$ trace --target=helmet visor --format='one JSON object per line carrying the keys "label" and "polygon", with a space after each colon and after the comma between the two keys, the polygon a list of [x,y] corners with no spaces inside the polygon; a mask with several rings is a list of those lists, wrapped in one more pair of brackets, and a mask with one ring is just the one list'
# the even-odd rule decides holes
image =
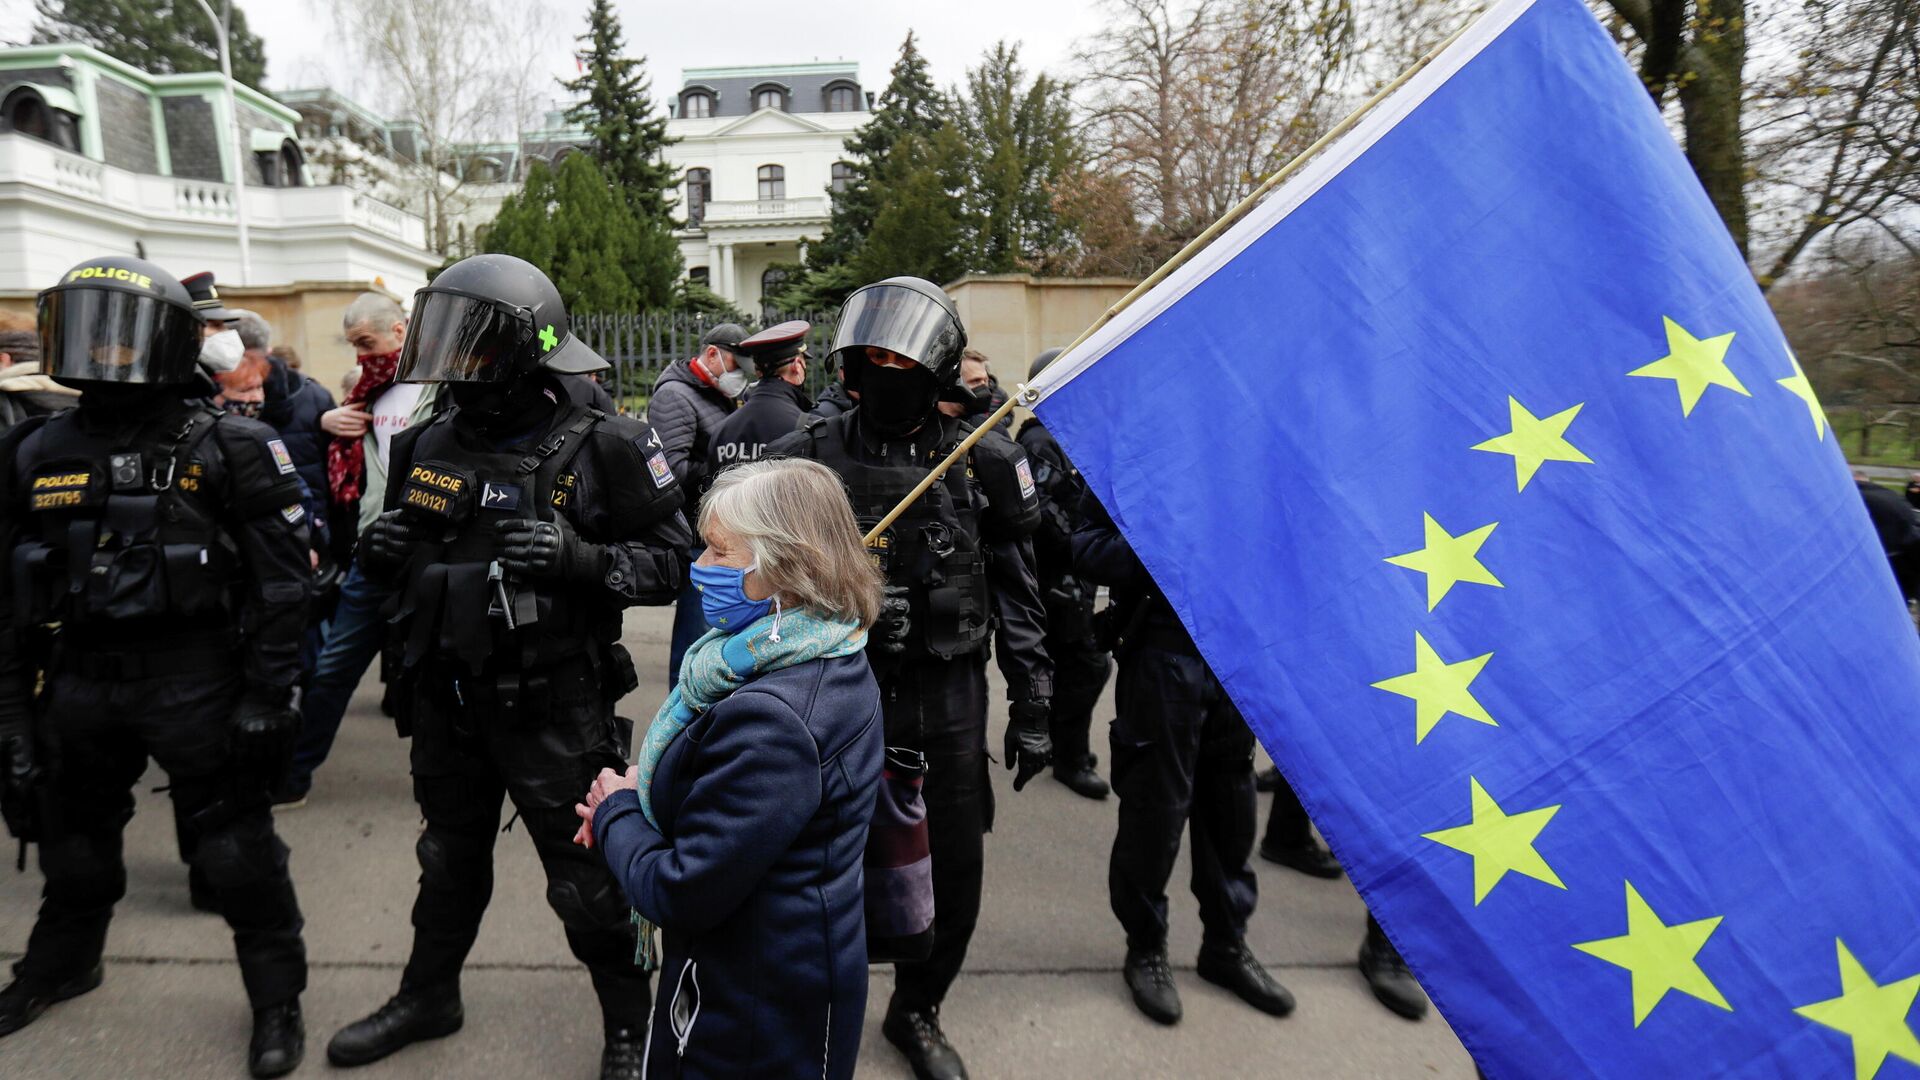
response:
{"label": "helmet visor", "polygon": [[514,377],[517,357],[526,352],[531,334],[531,318],[523,310],[456,293],[426,289],[416,293],[416,302],[396,372],[396,380],[414,382],[504,382]]}
{"label": "helmet visor", "polygon": [[833,352],[843,360],[860,358],[859,350],[870,348],[883,349],[927,367],[930,357],[936,364],[958,351],[959,328],[953,315],[936,300],[907,287],[883,284],[863,289],[850,296],[843,308],[833,341]]}
{"label": "helmet visor", "polygon": [[50,289],[39,296],[38,314],[44,372],[51,377],[68,380],[130,384],[179,384],[191,382],[202,335],[203,321],[189,311],[157,297],[121,290],[79,287]]}

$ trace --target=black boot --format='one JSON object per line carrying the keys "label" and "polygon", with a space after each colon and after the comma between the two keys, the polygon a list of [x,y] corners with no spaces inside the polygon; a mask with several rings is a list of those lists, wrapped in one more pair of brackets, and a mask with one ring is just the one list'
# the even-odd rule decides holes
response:
{"label": "black boot", "polygon": [[939,1024],[937,1008],[923,1011],[903,1008],[897,998],[891,1001],[882,1028],[883,1036],[905,1056],[917,1080],[966,1080],[967,1073],[961,1058],[947,1040]]}
{"label": "black boot", "polygon": [[221,914],[220,904],[210,884],[206,881],[205,874],[197,867],[189,867],[188,877],[190,905],[197,911],[210,914]]}
{"label": "black boot", "polygon": [[1283,844],[1270,837],[1263,838],[1258,850],[1259,855],[1264,859],[1316,878],[1331,879],[1342,876],[1343,870],[1329,850],[1308,833],[1296,842]]}
{"label": "black boot", "polygon": [[258,1078],[282,1077],[297,1068],[304,1058],[305,1030],[301,1009],[297,998],[286,1003],[256,1010],[248,1060],[251,1076]]}
{"label": "black boot", "polygon": [[1128,949],[1123,970],[1123,976],[1137,1008],[1150,1019],[1165,1025],[1176,1024],[1182,1018],[1182,1007],[1164,945],[1153,949]]}
{"label": "black boot", "polygon": [[1255,1008],[1274,1016],[1286,1016],[1294,1010],[1295,1000],[1289,991],[1271,977],[1242,942],[1228,947],[1203,946],[1198,958],[1197,973],[1206,980],[1227,989]]}
{"label": "black boot", "polygon": [[645,1048],[645,1029],[625,1028],[607,1030],[601,1066],[601,1080],[644,1080],[642,1072]]}
{"label": "black boot", "polygon": [[1097,759],[1093,754],[1083,754],[1063,761],[1055,766],[1053,774],[1055,779],[1079,795],[1092,800],[1104,800],[1110,792],[1109,784],[1094,771]]}
{"label": "black boot", "polygon": [[327,1047],[328,1060],[333,1066],[348,1067],[368,1064],[386,1057],[415,1042],[447,1036],[460,1030],[465,1019],[457,988],[448,987],[434,990],[404,988],[372,1015],[344,1027],[333,1036]]}
{"label": "black boot", "polygon": [[84,994],[102,985],[103,968],[97,963],[88,971],[66,982],[51,987],[17,977],[0,991],[0,1037],[12,1034],[34,1021],[52,1005]]}
{"label": "black boot", "polygon": [[1359,953],[1359,967],[1377,1000],[1392,1012],[1410,1020],[1421,1020],[1429,1009],[1428,999],[1397,951],[1382,933],[1370,928]]}

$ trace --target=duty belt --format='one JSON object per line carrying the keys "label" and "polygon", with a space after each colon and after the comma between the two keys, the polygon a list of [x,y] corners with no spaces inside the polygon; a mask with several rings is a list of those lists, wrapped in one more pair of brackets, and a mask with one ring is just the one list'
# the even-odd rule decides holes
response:
{"label": "duty belt", "polygon": [[236,650],[186,649],[147,651],[80,651],[61,649],[52,663],[55,672],[76,674],[89,678],[116,680],[147,678],[175,674],[189,674],[219,671],[237,671],[241,664]]}

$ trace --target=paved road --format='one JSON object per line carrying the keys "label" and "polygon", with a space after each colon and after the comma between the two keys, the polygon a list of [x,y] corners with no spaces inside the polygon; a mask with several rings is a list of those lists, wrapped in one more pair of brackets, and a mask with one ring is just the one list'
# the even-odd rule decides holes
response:
{"label": "paved road", "polygon": [[[1295,1016],[1271,1020],[1197,978],[1191,970],[1200,935],[1183,865],[1175,871],[1173,952],[1187,1015],[1176,1029],[1159,1028],[1134,1012],[1119,975],[1124,943],[1105,901],[1105,863],[1114,828],[1114,802],[1090,803],[1045,779],[1014,795],[1004,772],[996,772],[999,828],[989,841],[985,910],[967,967],[945,1010],[946,1027],[977,1077],[1078,1078],[1248,1076],[1465,1079],[1474,1075],[1466,1054],[1442,1019],[1406,1023],[1375,1005],[1352,964],[1365,914],[1349,884],[1312,880],[1260,863],[1261,904],[1249,933],[1254,951],[1300,999]],[[121,1077],[242,1078],[249,1019],[224,923],[190,909],[163,796],[145,791],[162,779],[151,772],[127,838],[130,888],[111,933],[106,984],[0,1043],[0,1074],[12,1080]],[[329,1074],[321,1049],[331,1031],[381,1003],[396,987],[409,944],[418,821],[411,798],[404,748],[377,710],[376,685],[364,685],[308,807],[279,816],[306,916],[313,971],[305,1005],[312,1046],[301,1076]],[[597,1075],[599,1020],[587,978],[574,964],[543,897],[543,877],[517,828],[500,842],[496,893],[463,983],[468,1022],[465,1032],[362,1070],[366,1078],[586,1078]],[[668,612],[634,611],[626,632],[647,684],[623,705],[625,715],[649,718],[663,692]],[[0,876],[0,958],[13,959],[25,943],[38,893],[37,874]],[[910,1075],[877,1031],[892,976],[875,969],[860,1076],[886,1079]]]}

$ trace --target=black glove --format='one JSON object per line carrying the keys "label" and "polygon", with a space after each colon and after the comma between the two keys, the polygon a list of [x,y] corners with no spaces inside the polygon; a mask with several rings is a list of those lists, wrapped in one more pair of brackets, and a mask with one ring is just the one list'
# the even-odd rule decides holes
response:
{"label": "black glove", "polygon": [[1008,769],[1018,769],[1013,784],[1016,793],[1050,764],[1053,752],[1049,723],[1050,708],[1047,702],[1030,700],[1012,703],[1009,708],[1010,717],[1005,736],[1005,759]]}
{"label": "black glove", "polygon": [[247,692],[236,707],[230,721],[230,732],[233,765],[243,775],[276,781],[287,766],[299,726],[299,715],[291,708],[288,691]]}
{"label": "black glove", "polygon": [[386,566],[397,566],[408,558],[419,543],[428,537],[423,523],[399,510],[390,510],[379,515],[365,533],[362,542],[364,555],[369,561]]}
{"label": "black glove", "polygon": [[527,519],[512,519],[495,523],[499,557],[506,570],[524,577],[588,584],[603,579],[606,571],[606,550],[604,546],[582,540],[563,520],[550,522]]}
{"label": "black glove", "polygon": [[909,587],[902,585],[884,585],[880,613],[870,631],[870,641],[874,649],[883,655],[898,656],[904,654],[911,625],[910,620]]}
{"label": "black glove", "polygon": [[36,791],[42,774],[36,763],[31,735],[24,730],[10,730],[0,736],[0,815],[10,833],[25,844],[38,841],[40,824]]}

